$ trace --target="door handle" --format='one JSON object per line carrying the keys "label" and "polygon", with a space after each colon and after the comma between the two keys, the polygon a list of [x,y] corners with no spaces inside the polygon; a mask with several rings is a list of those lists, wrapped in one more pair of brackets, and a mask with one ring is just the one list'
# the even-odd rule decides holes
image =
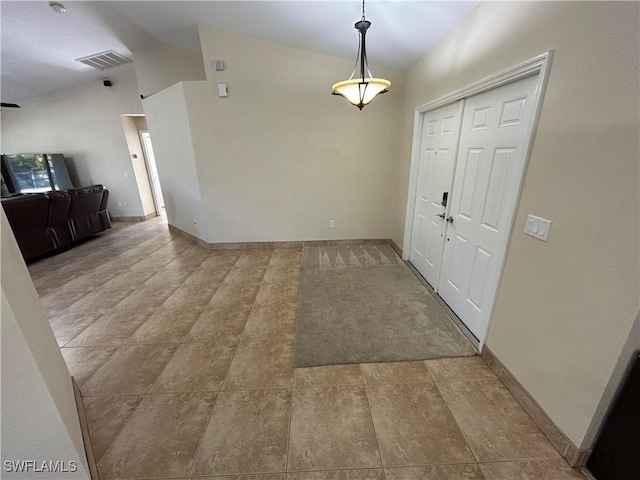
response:
{"label": "door handle", "polygon": [[453,224],[454,219],[453,218],[452,216],[449,216],[446,220],[448,223]]}
{"label": "door handle", "polygon": [[445,219],[445,214],[443,213],[439,214],[436,215],[436,216],[442,219]]}

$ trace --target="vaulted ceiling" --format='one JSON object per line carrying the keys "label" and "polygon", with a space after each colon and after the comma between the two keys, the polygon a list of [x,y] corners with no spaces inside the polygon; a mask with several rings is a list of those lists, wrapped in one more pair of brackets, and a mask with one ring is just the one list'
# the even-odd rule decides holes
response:
{"label": "vaulted ceiling", "polygon": [[[361,4],[359,0],[325,1],[78,1],[57,0],[67,9],[66,13],[58,14],[53,12],[47,1],[4,1],[0,2],[1,26],[1,97],[3,102],[20,102],[32,97],[102,78],[109,74],[79,63],[75,59],[110,50],[130,58],[132,52],[164,43],[194,50],[200,50],[197,24],[207,25],[337,57],[354,59],[357,46],[357,33],[352,26],[361,16]],[[369,0],[366,5],[366,17],[373,23],[367,39],[370,64],[403,70],[409,67],[476,7],[480,2]]]}

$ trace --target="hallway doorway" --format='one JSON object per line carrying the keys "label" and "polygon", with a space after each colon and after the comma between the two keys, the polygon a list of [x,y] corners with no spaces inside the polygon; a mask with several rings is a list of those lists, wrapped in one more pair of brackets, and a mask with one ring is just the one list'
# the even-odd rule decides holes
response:
{"label": "hallway doorway", "polygon": [[158,174],[150,134],[148,130],[141,130],[139,133],[145,159],[145,162],[153,195],[154,202],[156,209],[157,215],[165,216],[165,206]]}

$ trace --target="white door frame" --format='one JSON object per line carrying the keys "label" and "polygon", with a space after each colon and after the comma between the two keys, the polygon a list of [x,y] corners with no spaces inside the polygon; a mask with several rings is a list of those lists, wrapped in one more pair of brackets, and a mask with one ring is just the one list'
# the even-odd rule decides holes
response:
{"label": "white door frame", "polygon": [[[541,108],[548,81],[553,51],[548,51],[527,61],[481,80],[416,108],[414,116],[414,125],[409,184],[405,222],[403,249],[403,260],[407,261],[410,252],[417,186],[420,148],[424,117],[424,113],[452,103],[484,92],[535,74],[539,74],[534,96],[534,117],[532,127],[525,141],[525,163],[522,176],[518,186],[518,201],[514,207],[507,236],[508,240],[504,256],[500,261],[497,294],[504,268],[504,263],[510,242],[523,184],[529,160],[530,153],[537,126]],[[495,305],[495,294],[490,307],[489,324],[483,337],[479,339],[480,351],[485,342],[492,316],[493,309]],[[455,193],[451,191],[450,198]]]}
{"label": "white door frame", "polygon": [[[154,204],[158,216],[164,215],[162,202],[159,200],[162,198],[161,187],[159,184],[159,179],[154,180],[153,170],[155,170],[156,176],[157,179],[157,167],[155,164],[155,157],[151,159],[145,142],[143,137],[145,133],[148,135],[150,140],[150,134],[148,129],[138,131],[141,144],[143,150],[144,158],[150,185],[151,187]],[[157,180],[158,185],[155,184]],[[151,164],[153,161],[153,167]]]}

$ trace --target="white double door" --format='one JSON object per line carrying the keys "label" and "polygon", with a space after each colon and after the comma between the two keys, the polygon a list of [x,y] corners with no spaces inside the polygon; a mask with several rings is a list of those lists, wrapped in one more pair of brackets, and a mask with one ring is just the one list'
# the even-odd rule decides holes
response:
{"label": "white double door", "polygon": [[[535,114],[534,96],[539,75],[534,75],[424,114],[411,244],[409,260],[478,339],[484,339],[500,278],[526,163],[527,149]],[[442,202],[445,191],[447,202]]]}

